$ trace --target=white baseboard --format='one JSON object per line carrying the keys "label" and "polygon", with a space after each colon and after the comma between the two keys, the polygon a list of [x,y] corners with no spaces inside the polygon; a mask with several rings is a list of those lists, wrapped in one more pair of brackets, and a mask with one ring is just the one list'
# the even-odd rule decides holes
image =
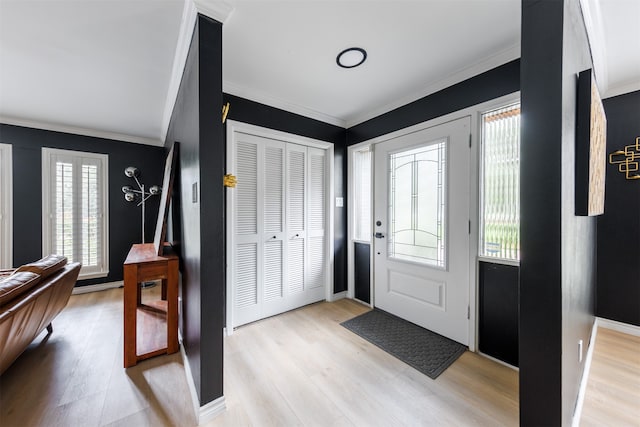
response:
{"label": "white baseboard", "polygon": [[84,294],[85,293],[96,292],[116,288],[123,286],[123,281],[118,281],[114,282],[111,282],[92,285],[82,286],[78,287],[74,287],[72,291],[72,295]]}
{"label": "white baseboard", "polygon": [[336,301],[342,299],[347,298],[347,291],[341,291],[343,292],[336,293],[331,295],[329,301],[330,302]]}
{"label": "white baseboard", "polygon": [[196,416],[197,425],[202,425],[214,419],[218,415],[226,410],[225,396],[222,396],[217,399],[202,406],[200,406],[199,399],[193,378],[193,376],[183,343],[180,331],[178,331],[180,346],[180,350],[183,361],[187,381],[192,400],[193,407],[195,416]]}
{"label": "white baseboard", "polygon": [[585,361],[584,369],[581,381],[572,422],[572,427],[579,427],[581,415],[583,407],[585,395],[589,377],[591,364],[597,336],[597,330],[599,325],[598,318],[596,318],[592,327],[591,335]]}
{"label": "white baseboard", "polygon": [[640,326],[637,326],[625,323],[599,317],[597,317],[596,322],[597,326],[613,330],[635,336],[640,336]]}
{"label": "white baseboard", "polygon": [[211,421],[220,414],[226,410],[225,396],[222,396],[217,399],[204,405],[199,408],[199,412],[198,425],[203,425]]}

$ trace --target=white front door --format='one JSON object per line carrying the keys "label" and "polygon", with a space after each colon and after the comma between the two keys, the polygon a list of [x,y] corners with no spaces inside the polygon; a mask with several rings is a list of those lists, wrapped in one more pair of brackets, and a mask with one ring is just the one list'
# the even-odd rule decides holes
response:
{"label": "white front door", "polygon": [[466,345],[469,340],[468,306],[469,302],[469,237],[470,161],[469,137],[470,133],[470,117],[457,120],[408,134],[374,145],[375,170],[374,177],[374,287],[374,306]]}

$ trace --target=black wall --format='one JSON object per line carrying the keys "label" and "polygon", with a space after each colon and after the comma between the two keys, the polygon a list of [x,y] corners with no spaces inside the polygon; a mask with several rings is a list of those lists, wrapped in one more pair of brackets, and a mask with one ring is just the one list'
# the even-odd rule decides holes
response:
{"label": "black wall", "polygon": [[[225,206],[222,179],[224,172],[224,144],[222,123],[219,119],[222,103],[222,24],[205,17],[198,16],[184,72],[166,140],[166,146],[178,141],[180,145],[178,183],[172,201],[174,208],[181,220],[173,226],[174,231],[179,231],[178,246],[181,259],[183,308],[182,321],[183,342],[199,397],[201,406],[223,395],[223,350],[222,333],[224,324],[225,248],[224,219]],[[197,199],[193,202],[192,195],[195,190]]]}
{"label": "black wall", "polygon": [[505,64],[403,106],[350,128],[347,131],[347,144],[351,145],[361,142],[438,117],[509,94],[516,92],[520,89],[520,60],[515,60]]}
{"label": "black wall", "polygon": [[346,251],[347,237],[347,197],[346,182],[347,160],[345,141],[345,129],[340,127],[309,118],[229,94],[224,94],[224,102],[230,102],[228,119],[303,136],[332,143],[334,144],[334,197],[344,197],[344,207],[334,207],[334,293],[345,291],[347,287],[347,255]]}
{"label": "black wall", "polygon": [[[109,273],[107,277],[78,281],[79,286],[123,280],[123,263],[132,244],[141,242],[141,208],[124,200],[121,186],[136,184],[124,175],[124,169],[129,166],[136,166],[141,172],[141,181],[146,185],[162,184],[164,164],[164,148],[92,137],[0,124],[0,143],[12,144],[13,170],[13,265],[17,266],[40,259],[42,255],[42,164],[41,151],[42,147],[97,153],[108,155],[109,226]],[[146,207],[146,242],[152,241],[158,210],[158,196],[148,200]]]}
{"label": "black wall", "polygon": [[479,262],[478,271],[479,298],[478,343],[480,351],[514,366],[518,366],[518,313],[519,291],[519,267],[485,262]]}
{"label": "black wall", "polygon": [[[606,173],[605,213],[598,218],[598,248],[596,314],[601,317],[640,326],[640,180],[626,180],[624,174],[618,172],[616,165],[608,165]],[[640,91],[603,100],[607,121],[607,154],[636,143],[635,139],[640,136]]]}
{"label": "black wall", "polygon": [[583,340],[585,356],[594,319],[596,218],[575,216],[574,198],[576,105],[577,73],[592,66],[587,38],[578,0],[556,0],[550,1],[522,0],[522,15],[521,99],[522,107],[521,154],[521,229],[519,359],[520,371],[520,422],[522,426],[569,425],[574,411],[579,385],[584,369],[584,361],[578,362],[578,341]]}
{"label": "black wall", "polygon": [[372,302],[371,301],[370,259],[370,251],[371,245],[367,243],[362,243],[354,242],[354,297],[359,300],[368,303]]}

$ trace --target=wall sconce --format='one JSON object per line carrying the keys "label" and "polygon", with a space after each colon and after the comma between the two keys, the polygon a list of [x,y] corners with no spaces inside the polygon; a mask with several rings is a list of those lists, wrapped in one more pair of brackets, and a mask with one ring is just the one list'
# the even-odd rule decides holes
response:
{"label": "wall sconce", "polygon": [[617,164],[619,173],[624,173],[627,180],[636,180],[640,179],[640,137],[636,137],[635,144],[625,146],[623,150],[619,150],[614,152],[609,155],[609,163],[613,165]]}
{"label": "wall sconce", "polygon": [[121,187],[124,194],[124,197],[127,202],[134,202],[139,200],[137,206],[142,206],[142,238],[141,242],[145,244],[145,203],[148,198],[160,194],[162,189],[156,185],[149,187],[148,191],[146,190],[144,185],[139,180],[140,171],[135,167],[130,166],[124,170],[125,176],[134,179],[139,189],[136,189],[129,185]]}

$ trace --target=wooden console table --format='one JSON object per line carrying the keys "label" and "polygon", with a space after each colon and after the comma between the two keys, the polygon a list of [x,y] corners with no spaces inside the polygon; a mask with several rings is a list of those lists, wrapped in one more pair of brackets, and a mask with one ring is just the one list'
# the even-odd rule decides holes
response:
{"label": "wooden console table", "polygon": [[[178,337],[178,314],[177,310],[178,294],[178,256],[173,254],[158,256],[153,243],[133,245],[124,263],[124,368],[136,365],[138,361],[159,355],[175,353],[179,350]],[[140,282],[162,279],[162,299],[142,305]]]}

